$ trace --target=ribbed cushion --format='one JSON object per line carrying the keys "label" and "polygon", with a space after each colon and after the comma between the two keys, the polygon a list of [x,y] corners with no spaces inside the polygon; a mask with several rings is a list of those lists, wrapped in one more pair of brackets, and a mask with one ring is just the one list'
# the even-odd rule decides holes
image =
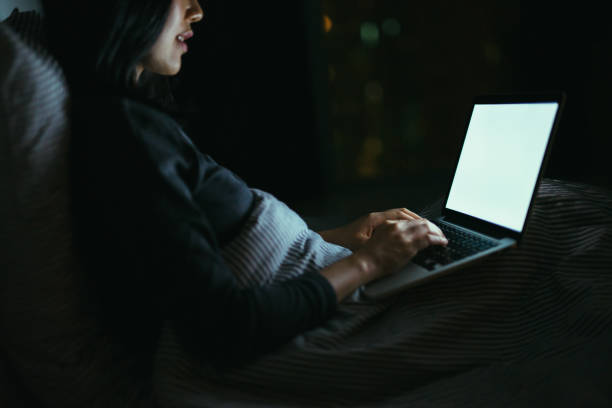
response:
{"label": "ribbed cushion", "polygon": [[9,16],[3,23],[8,25],[16,32],[20,34],[21,38],[31,49],[35,50],[38,55],[46,55],[46,39],[44,33],[42,17],[37,11],[27,11],[21,12],[16,7]]}
{"label": "ribbed cushion", "polygon": [[[2,270],[0,277],[0,346],[28,389],[47,405],[67,407],[100,406],[116,406],[121,401],[130,401],[131,407],[141,400],[135,380],[122,375],[130,358],[121,358],[118,350],[98,332],[95,323],[82,312],[79,285],[79,270],[73,248],[69,207],[68,159],[69,133],[68,111],[70,102],[65,81],[58,66],[50,57],[27,45],[41,42],[34,39],[24,40],[29,35],[38,35],[42,32],[39,16],[30,14],[30,18],[13,14],[8,21],[0,25],[0,158],[0,263]],[[7,24],[17,22],[11,26],[21,29],[21,36]]]}

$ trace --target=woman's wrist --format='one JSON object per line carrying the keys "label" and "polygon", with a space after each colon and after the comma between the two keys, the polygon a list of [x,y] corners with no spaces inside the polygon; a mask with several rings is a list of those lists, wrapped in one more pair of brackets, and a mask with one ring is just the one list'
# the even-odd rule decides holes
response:
{"label": "woman's wrist", "polygon": [[368,253],[364,251],[359,251],[352,254],[351,256],[355,265],[355,269],[356,269],[360,277],[360,286],[364,285],[376,279],[379,274],[379,268],[378,264],[374,258]]}
{"label": "woman's wrist", "polygon": [[321,274],[326,277],[336,292],[338,302],[342,301],[345,297],[352,293],[358,288],[374,279],[378,274],[378,268],[374,259],[366,253],[355,253],[322,270]]}

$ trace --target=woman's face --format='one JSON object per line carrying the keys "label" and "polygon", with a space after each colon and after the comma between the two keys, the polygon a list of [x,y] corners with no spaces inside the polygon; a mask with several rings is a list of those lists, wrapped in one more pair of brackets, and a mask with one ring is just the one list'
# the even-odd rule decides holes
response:
{"label": "woman's face", "polygon": [[181,70],[181,59],[183,54],[187,52],[188,48],[186,40],[192,37],[191,24],[198,22],[203,18],[203,12],[197,0],[172,0],[167,20],[163,29],[149,53],[137,68],[137,80],[144,69],[162,75],[175,75]]}

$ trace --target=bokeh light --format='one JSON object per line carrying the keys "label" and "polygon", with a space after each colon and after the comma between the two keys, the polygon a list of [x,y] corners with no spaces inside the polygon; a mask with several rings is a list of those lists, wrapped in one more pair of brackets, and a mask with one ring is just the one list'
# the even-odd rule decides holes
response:
{"label": "bokeh light", "polygon": [[374,47],[378,45],[380,40],[380,32],[378,27],[376,23],[369,22],[362,23],[360,33],[363,44],[369,47]]}
{"label": "bokeh light", "polygon": [[323,15],[323,27],[325,32],[327,33],[331,32],[331,31],[333,27],[333,22],[329,16],[327,15]]}

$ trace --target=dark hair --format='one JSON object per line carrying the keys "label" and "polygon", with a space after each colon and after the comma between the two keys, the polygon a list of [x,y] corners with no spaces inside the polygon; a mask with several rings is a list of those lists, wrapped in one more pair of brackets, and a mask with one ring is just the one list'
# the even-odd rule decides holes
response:
{"label": "dark hair", "polygon": [[125,94],[169,101],[169,84],[166,79],[154,74],[143,74],[137,85],[134,81],[136,66],[146,56],[162,31],[168,16],[171,0],[43,0],[46,27],[50,51],[55,55],[63,69],[72,92],[99,92]]}

